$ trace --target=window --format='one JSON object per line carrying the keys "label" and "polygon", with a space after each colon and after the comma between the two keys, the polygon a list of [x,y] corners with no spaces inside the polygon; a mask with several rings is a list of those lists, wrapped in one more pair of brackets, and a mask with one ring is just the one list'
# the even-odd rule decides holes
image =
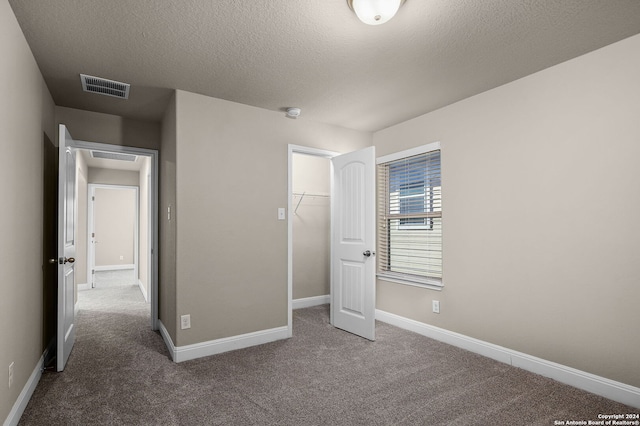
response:
{"label": "window", "polygon": [[378,276],[383,279],[428,286],[442,286],[442,216],[440,143],[431,144],[378,159]]}

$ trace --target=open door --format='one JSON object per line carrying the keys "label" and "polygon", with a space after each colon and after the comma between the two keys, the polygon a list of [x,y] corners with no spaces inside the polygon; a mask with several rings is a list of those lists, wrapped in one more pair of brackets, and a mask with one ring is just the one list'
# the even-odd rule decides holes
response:
{"label": "open door", "polygon": [[75,254],[76,190],[76,159],[71,136],[64,125],[60,125],[59,129],[58,210],[58,282],[57,337],[57,363],[56,367],[57,371],[63,371],[72,349],[75,340],[74,297]]}
{"label": "open door", "polygon": [[331,323],[336,327],[371,340],[375,340],[375,178],[375,147],[370,147],[365,149],[342,155],[333,157],[332,220],[331,258],[332,262],[331,291]]}

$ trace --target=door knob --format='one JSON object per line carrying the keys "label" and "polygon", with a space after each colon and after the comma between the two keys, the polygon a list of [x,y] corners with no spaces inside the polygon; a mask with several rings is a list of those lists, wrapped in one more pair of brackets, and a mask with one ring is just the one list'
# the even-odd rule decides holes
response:
{"label": "door knob", "polygon": [[371,255],[375,255],[375,252],[371,252],[370,250],[367,250],[363,252],[363,255],[366,257],[370,257]]}
{"label": "door knob", "polygon": [[58,263],[60,264],[73,263],[75,262],[75,258],[71,257],[70,258],[62,257],[58,259],[49,259],[49,263],[51,264]]}

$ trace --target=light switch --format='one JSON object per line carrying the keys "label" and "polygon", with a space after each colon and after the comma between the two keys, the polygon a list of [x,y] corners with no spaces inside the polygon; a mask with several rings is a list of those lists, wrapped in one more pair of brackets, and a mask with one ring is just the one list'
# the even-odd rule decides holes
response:
{"label": "light switch", "polygon": [[286,218],[285,208],[278,208],[278,220],[285,220]]}

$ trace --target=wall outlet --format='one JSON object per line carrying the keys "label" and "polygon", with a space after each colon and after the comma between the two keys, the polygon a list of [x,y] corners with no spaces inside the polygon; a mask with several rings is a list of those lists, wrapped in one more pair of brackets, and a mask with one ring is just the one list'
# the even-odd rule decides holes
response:
{"label": "wall outlet", "polygon": [[432,309],[433,313],[440,313],[440,302],[436,300],[432,300]]}
{"label": "wall outlet", "polygon": [[124,256],[122,255],[120,255],[119,258],[119,260],[124,260]]}
{"label": "wall outlet", "polygon": [[191,328],[190,316],[189,314],[187,315],[182,315],[181,318],[181,329],[187,329]]}
{"label": "wall outlet", "polygon": [[278,220],[285,220],[286,218],[286,212],[285,208],[278,208]]}
{"label": "wall outlet", "polygon": [[8,374],[8,387],[11,388],[13,384],[14,378],[14,362],[13,362],[9,365]]}

